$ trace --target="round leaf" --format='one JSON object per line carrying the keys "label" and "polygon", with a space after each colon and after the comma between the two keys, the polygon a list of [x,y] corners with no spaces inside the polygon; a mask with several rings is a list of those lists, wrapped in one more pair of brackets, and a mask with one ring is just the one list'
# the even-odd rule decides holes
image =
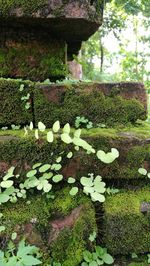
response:
{"label": "round leaf", "polygon": [[75,183],[76,180],[74,178],[70,177],[69,177],[67,181],[70,185],[71,184]]}
{"label": "round leaf", "polygon": [[145,176],[146,174],[147,176],[147,170],[143,168],[139,168],[138,171],[140,174]]}
{"label": "round leaf", "polygon": [[73,154],[74,153],[70,152],[67,154],[67,158],[69,159],[72,158]]}
{"label": "round leaf", "polygon": [[105,202],[103,201],[105,201],[105,197],[102,195],[96,192],[92,193],[91,192],[91,197],[93,201]]}
{"label": "round leaf", "polygon": [[113,257],[109,254],[105,253],[102,257],[102,258],[104,262],[104,263],[108,264],[112,264],[114,261]]}
{"label": "round leaf", "polygon": [[49,164],[45,164],[39,168],[39,172],[42,173],[43,173],[50,169],[51,165]]}
{"label": "round leaf", "polygon": [[93,186],[93,178],[91,177],[81,177],[80,181],[83,186],[89,187]]}
{"label": "round leaf", "polygon": [[70,190],[69,194],[72,196],[75,196],[78,192],[78,187],[74,187]]}
{"label": "round leaf", "polygon": [[1,187],[4,188],[8,188],[12,186],[13,185],[13,181],[9,180],[5,180],[7,181],[2,181],[0,184]]}
{"label": "round leaf", "polygon": [[8,201],[9,200],[9,196],[3,193],[4,194],[0,194],[0,203],[4,203]]}
{"label": "round leaf", "polygon": [[57,183],[61,181],[63,179],[63,175],[55,175],[55,177],[54,175],[52,179],[53,181],[53,182]]}
{"label": "round leaf", "polygon": [[14,240],[16,239],[17,235],[16,231],[15,233],[14,231],[11,236],[11,239]]}
{"label": "round leaf", "polygon": [[36,175],[37,171],[38,170],[32,170],[28,172],[26,176],[29,178],[30,178]]}

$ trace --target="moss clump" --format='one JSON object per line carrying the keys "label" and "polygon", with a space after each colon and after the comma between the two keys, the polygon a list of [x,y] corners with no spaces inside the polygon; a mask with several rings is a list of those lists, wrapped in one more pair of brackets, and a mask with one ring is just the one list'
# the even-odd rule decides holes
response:
{"label": "moss clump", "polygon": [[[45,256],[47,259],[48,254],[56,261],[60,261],[62,264],[62,266],[78,266],[82,260],[83,256],[82,254],[84,250],[88,247],[89,241],[88,239],[90,234],[94,231],[97,231],[97,228],[95,218],[95,211],[90,199],[89,199],[81,194],[75,197],[71,197],[69,194],[69,188],[66,188],[56,193],[56,197],[53,202],[53,200],[48,200],[45,196],[35,195],[31,195],[27,200],[20,200],[15,204],[6,204],[6,206],[2,206],[0,211],[2,211],[3,215],[3,224],[6,225],[7,231],[6,229],[5,234],[9,235],[13,232],[15,227],[16,229],[19,224],[23,229],[23,225],[31,223],[33,219],[36,220],[35,226],[39,236],[40,233],[43,242],[46,247],[45,250],[47,250]],[[51,242],[49,247],[48,241],[52,229],[50,225],[53,220],[61,218],[62,219],[69,215],[74,208],[79,207],[77,206],[82,206],[81,210],[72,227],[66,226],[62,229],[60,231],[57,238]],[[31,201],[30,205],[25,204],[28,199]]]}
{"label": "moss clump", "polygon": [[103,93],[95,91],[89,93],[84,90],[71,88],[66,89],[64,93],[60,92],[58,96],[59,102],[57,103],[47,100],[42,91],[38,88],[36,88],[34,96],[35,116],[36,124],[40,119],[48,126],[52,124],[56,119],[60,120],[61,124],[63,125],[68,122],[73,126],[75,122],[76,116],[84,116],[94,123],[95,127],[98,123],[102,123],[108,126],[113,126],[116,124],[122,124],[135,123],[139,119],[145,119],[145,111],[143,106],[135,99],[129,100],[124,99],[119,96],[109,97],[104,96]]}
{"label": "moss clump", "polygon": [[18,78],[29,79],[35,81],[42,81],[48,78],[56,80],[60,77],[65,77],[66,73],[66,68],[64,63],[65,59],[65,46],[64,42],[56,42],[58,41],[47,39],[46,41],[43,36],[43,40],[39,40],[38,42],[30,40],[31,41],[26,42],[23,40],[8,40],[8,44],[4,48],[0,48],[0,77],[13,77]]}
{"label": "moss clump", "polygon": [[132,262],[129,264],[127,265],[130,266],[149,266],[149,263],[145,261],[146,262]]}
{"label": "moss clump", "polygon": [[[81,262],[83,258],[83,252],[87,246],[87,240],[89,236],[93,231],[97,231],[97,228],[95,218],[95,212],[90,201],[87,197],[83,197],[80,193],[80,195],[76,196],[75,202],[71,197],[72,204],[70,205],[66,204],[69,199],[70,202],[70,196],[65,197],[66,201],[64,203],[63,196],[61,196],[62,200],[60,198],[60,202],[59,203],[59,199],[54,202],[54,209],[55,209],[57,205],[58,209],[62,214],[63,211],[66,215],[69,210],[70,212],[70,206],[71,206],[75,207],[77,200],[81,204],[83,204],[83,209],[81,211],[79,218],[76,220],[74,225],[71,231],[69,229],[65,228],[64,229],[60,234],[57,240],[52,244],[51,249],[51,254],[55,261],[60,261],[62,264],[62,266],[78,266]],[[68,194],[68,188],[63,191]]]}
{"label": "moss clump", "polygon": [[[28,223],[32,221],[32,219],[36,219],[39,226],[44,226],[48,223],[48,219],[52,218],[51,217],[51,214],[52,202],[47,200],[44,196],[40,196],[30,195],[30,196],[27,201],[20,199],[19,199],[17,203],[14,204],[10,203],[5,204],[6,208],[4,205],[0,208],[3,213],[3,224],[6,224],[6,229],[7,233],[12,231],[15,226],[18,225],[22,225]],[[29,199],[30,203],[31,201],[30,205],[26,203]]]}
{"label": "moss clump", "polygon": [[150,224],[150,213],[143,214],[140,207],[142,202],[150,202],[150,188],[143,188],[145,189],[134,191],[128,191],[120,193],[116,195],[107,197],[106,201],[104,204],[104,240],[105,244],[109,250],[113,254],[128,254],[134,252],[137,254],[139,253],[150,252],[150,232],[149,228]]}
{"label": "moss clump", "polygon": [[[3,126],[11,126],[9,125],[14,124],[16,125],[21,124],[25,125],[30,122],[28,121],[33,121],[33,117],[32,108],[31,106],[27,111],[25,107],[25,102],[21,100],[22,97],[28,95],[26,94],[30,93],[30,97],[28,101],[31,102],[31,92],[33,84],[30,82],[24,82],[20,80],[9,80],[1,78],[0,81],[0,107],[1,105],[0,112],[0,127]],[[20,85],[22,84],[24,85],[24,89],[23,91],[19,91]]]}
{"label": "moss clump", "polygon": [[26,15],[30,15],[34,12],[36,12],[40,9],[44,8],[47,4],[47,0],[42,1],[42,0],[37,1],[37,0],[28,1],[26,0],[4,0],[6,1],[0,0],[0,5],[1,15],[5,16],[10,14],[12,10],[17,8],[21,8],[24,14]]}

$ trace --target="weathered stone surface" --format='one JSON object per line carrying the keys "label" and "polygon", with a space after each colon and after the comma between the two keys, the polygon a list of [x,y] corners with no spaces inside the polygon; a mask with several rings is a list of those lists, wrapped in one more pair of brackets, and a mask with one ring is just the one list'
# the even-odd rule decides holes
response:
{"label": "weathered stone surface", "polygon": [[40,35],[40,32],[45,32],[49,35],[59,39],[62,39],[67,42],[68,46],[68,53],[69,57],[78,52],[81,46],[81,42],[88,39],[98,28],[102,24],[103,4],[103,0],[101,3],[96,1],[92,2],[88,0],[78,1],[69,0],[64,2],[65,1],[59,0],[51,1],[47,0],[39,1],[35,1],[30,2],[26,0],[22,2],[18,0],[10,2],[9,4],[9,0],[5,0],[4,2],[0,3],[0,18],[1,26],[0,33],[1,33],[7,30],[4,28],[12,28],[16,33],[20,28],[25,29],[29,29],[29,31],[34,28],[37,32],[37,36]]}
{"label": "weathered stone surface", "polygon": [[[88,83],[80,82],[82,83],[73,84],[73,87],[79,92],[90,92],[95,90],[100,91],[104,93],[104,95],[109,96],[119,95],[126,99],[136,99],[142,103],[146,110],[147,110],[147,94],[143,84],[142,83],[132,82],[109,83],[100,83],[96,82]],[[39,87],[43,92],[47,99],[55,102],[59,102],[58,98],[61,98],[60,94],[67,90],[67,86],[59,85],[39,85]]]}
{"label": "weathered stone surface", "polygon": [[150,202],[142,202],[140,208],[141,212],[144,213],[150,212]]}
{"label": "weathered stone surface", "polygon": [[57,79],[63,78],[66,76],[65,55],[65,42],[61,38],[59,41],[54,38],[47,33],[44,29],[40,29],[40,27],[35,29],[31,27],[31,29],[17,26],[16,28],[11,26],[9,27],[7,26],[0,29],[0,77],[3,77],[29,79],[33,81],[43,81],[48,78],[54,81]]}

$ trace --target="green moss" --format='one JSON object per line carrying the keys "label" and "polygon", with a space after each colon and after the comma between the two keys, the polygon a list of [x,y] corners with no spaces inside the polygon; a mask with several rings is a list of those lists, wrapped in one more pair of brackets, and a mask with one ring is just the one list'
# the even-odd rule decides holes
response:
{"label": "green moss", "polygon": [[149,263],[147,262],[133,262],[129,264],[127,265],[129,266],[149,266]]}
{"label": "green moss", "polygon": [[0,6],[1,14],[5,16],[6,15],[8,15],[11,11],[13,9],[17,8],[21,8],[24,13],[24,14],[28,15],[34,12],[36,12],[40,9],[41,9],[47,5],[47,1],[45,0],[39,0],[37,3],[37,0],[28,1],[26,0],[4,0],[6,1],[0,0]]}
{"label": "green moss", "polygon": [[75,122],[76,116],[84,116],[94,123],[95,127],[98,123],[102,123],[108,126],[113,126],[116,124],[122,124],[135,123],[139,119],[145,119],[145,111],[143,106],[135,99],[129,100],[124,99],[119,96],[109,97],[104,96],[103,93],[95,91],[89,93],[81,89],[81,86],[80,89],[69,88],[65,90],[65,92],[60,91],[58,95],[59,103],[52,102],[45,97],[42,91],[38,87],[34,95],[35,117],[36,123],[42,119],[44,123],[48,126],[52,124],[56,119],[60,120],[61,124],[63,125],[68,122],[73,126]]}
{"label": "green moss", "polygon": [[129,191],[120,193],[116,195],[107,197],[106,201],[104,204],[104,212],[105,210],[104,217],[104,241],[110,252],[114,254],[128,254],[134,252],[137,254],[139,253],[150,252],[150,230],[149,232],[150,217],[149,213],[145,214],[141,213],[140,208],[142,202],[150,202],[150,188],[145,188],[145,189],[134,191]]}
{"label": "green moss", "polygon": [[81,262],[83,258],[83,252],[87,247],[89,248],[87,244],[87,240],[92,232],[97,230],[95,219],[95,212],[90,202],[91,201],[86,198],[80,198],[79,202],[84,206],[79,217],[76,221],[71,231],[66,228],[60,234],[56,242],[52,245],[52,249],[51,253],[54,260],[62,262],[62,266],[78,266]]}
{"label": "green moss", "polygon": [[[21,97],[25,96],[29,93],[30,93],[30,97],[29,101],[31,101],[31,88],[33,84],[30,82],[25,82],[17,80],[12,80],[0,79],[0,107],[1,105],[0,112],[0,127],[3,126],[9,126],[12,124],[19,125],[17,124],[22,124],[24,125],[28,123],[33,120],[32,107],[29,108],[31,109],[26,110],[25,107],[25,102],[21,100]],[[21,93],[19,90],[21,84],[24,84],[24,89]]]}
{"label": "green moss", "polygon": [[5,204],[6,207],[3,207],[4,205],[1,207],[1,211],[3,212],[3,224],[6,225],[6,231],[8,232],[12,231],[15,226],[18,225],[23,225],[23,224],[31,222],[31,220],[36,218],[37,219],[37,223],[41,225],[39,226],[44,226],[48,223],[48,219],[52,218],[51,217],[51,214],[52,202],[47,200],[44,196],[39,196],[29,195],[31,196],[27,199],[31,201],[30,205],[26,203],[28,201],[26,200],[19,199],[19,201],[15,204],[9,203]]}
{"label": "green moss", "polygon": [[66,75],[66,68],[64,63],[65,59],[65,46],[64,42],[58,42],[54,40],[47,39],[47,42],[45,39],[38,42],[32,41],[28,42],[25,42],[21,40],[13,41],[13,45],[9,44],[6,48],[0,48],[0,77],[11,77],[29,79],[35,81],[44,80],[48,78],[57,79]]}
{"label": "green moss", "polygon": [[[120,154],[119,158],[112,163],[107,165],[98,160],[95,154],[88,155],[83,151],[79,151],[75,156],[80,159],[76,160],[77,166],[75,173],[76,177],[79,178],[83,175],[87,175],[93,168],[92,172],[96,174],[101,174],[107,181],[109,184],[109,180],[118,180],[121,186],[128,185],[124,180],[145,180],[148,184],[149,180],[144,176],[139,174],[138,171],[139,167],[145,166],[148,171],[150,171],[148,163],[150,159],[150,146],[145,139],[141,138],[135,140],[134,138],[129,141],[128,137],[121,136],[115,129],[113,134],[113,130],[109,129],[105,129],[106,135],[105,137],[101,129],[97,133],[91,135],[90,131],[94,131],[94,129],[88,131],[84,131],[83,138],[85,136],[88,143],[92,144],[96,150],[103,150],[107,153],[113,147],[118,149]],[[0,161],[9,163],[11,166],[15,159],[17,166],[22,169],[24,168],[25,162],[31,166],[37,162],[48,163],[52,163],[53,158],[63,151],[67,152],[68,151],[72,150],[72,145],[67,145],[60,140],[61,139],[56,139],[52,144],[48,143],[45,136],[47,131],[44,133],[42,133],[43,140],[37,142],[34,135],[34,131],[29,131],[29,135],[25,137],[23,130],[19,130],[15,131],[7,130],[9,131],[0,131]],[[64,166],[69,163],[64,156],[63,165]],[[53,152],[55,156],[49,156]],[[148,135],[146,139],[149,139]]]}
{"label": "green moss", "polygon": [[[30,206],[26,204],[26,200],[20,200],[15,204],[7,204],[3,207],[2,205],[1,210],[3,213],[3,224],[6,225],[6,229],[5,233],[9,235],[11,234],[16,226],[31,223],[32,219],[36,219],[36,227],[42,236],[42,240],[43,240],[48,249],[47,251],[52,258],[56,261],[60,261],[62,264],[62,266],[78,266],[82,259],[82,254],[84,250],[88,247],[89,241],[88,239],[90,234],[94,231],[97,231],[97,228],[95,218],[95,211],[93,206],[90,200],[86,196],[80,195],[72,198],[69,194],[69,188],[66,188],[57,192],[55,200],[48,200],[45,196],[35,195],[30,195],[27,200],[31,200]],[[51,230],[50,226],[50,222],[58,218],[62,218],[66,216],[67,214],[70,215],[71,211],[78,206],[82,206],[78,217],[74,222],[74,224],[71,228],[66,226],[62,229],[60,231],[57,238],[49,245],[48,243],[49,235]],[[48,254],[45,254],[45,257],[48,257]]]}

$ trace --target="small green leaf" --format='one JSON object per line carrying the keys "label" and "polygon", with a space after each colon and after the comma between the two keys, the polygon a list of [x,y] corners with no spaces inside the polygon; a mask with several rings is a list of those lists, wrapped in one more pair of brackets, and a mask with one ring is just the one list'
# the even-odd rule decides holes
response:
{"label": "small green leaf", "polygon": [[52,129],[54,133],[57,133],[59,131],[60,127],[60,122],[58,121],[56,121],[53,125]]}
{"label": "small green leaf", "polygon": [[83,186],[85,186],[89,187],[93,186],[93,177],[81,177],[80,181]]}
{"label": "small green leaf", "polygon": [[98,266],[97,262],[95,261],[93,261],[89,263],[89,266]]}
{"label": "small green leaf", "polygon": [[19,90],[21,93],[24,89],[24,84],[21,84]]}
{"label": "small green leaf", "polygon": [[0,184],[1,187],[4,188],[8,188],[12,186],[13,185],[13,181],[9,180],[5,180],[7,181],[2,181]]}
{"label": "small green leaf", "polygon": [[42,122],[38,122],[38,127],[39,131],[40,131],[44,132],[46,128],[46,127]]}
{"label": "small green leaf", "polygon": [[75,183],[76,180],[74,178],[70,177],[69,177],[67,181],[70,185],[71,184]]}
{"label": "small green leaf", "polygon": [[0,226],[0,233],[3,231],[5,231],[5,226]]}
{"label": "small green leaf", "polygon": [[51,165],[49,164],[45,164],[39,168],[39,172],[42,173],[43,173],[50,169]]}
{"label": "small green leaf", "polygon": [[50,144],[51,143],[54,141],[54,136],[52,131],[49,131],[47,134],[47,140]]}
{"label": "small green leaf", "polygon": [[70,152],[67,154],[67,158],[69,159],[72,158],[73,154],[74,153]]}
{"label": "small green leaf", "polygon": [[113,148],[112,147],[111,152],[105,153],[104,151],[100,150],[97,152],[97,155],[98,159],[99,159],[103,162],[107,164],[112,163],[115,159],[119,157],[119,153],[117,149]]}
{"label": "small green leaf", "polygon": [[72,196],[75,196],[78,192],[79,188],[78,190],[78,187],[74,187],[70,190],[69,194]]}
{"label": "small green leaf", "polygon": [[46,184],[45,184],[43,189],[45,193],[47,193],[52,189],[52,185],[48,183]]}
{"label": "small green leaf", "polygon": [[63,179],[63,175],[59,175],[61,174],[53,176],[52,181],[53,179],[53,182],[57,183],[61,181]]}
{"label": "small green leaf", "polygon": [[74,132],[74,137],[76,138],[80,138],[81,134],[81,129],[79,129]]}
{"label": "small green leaf", "polygon": [[114,260],[112,256],[110,254],[106,253],[102,256],[102,258],[104,262],[104,263],[109,264],[113,264]]}
{"label": "small green leaf", "polygon": [[26,176],[29,178],[30,178],[36,175],[37,171],[38,170],[32,170],[28,172]]}
{"label": "small green leaf", "polygon": [[16,231],[15,233],[14,231],[11,236],[11,239],[14,240],[16,239],[17,235]]}
{"label": "small green leaf", "polygon": [[99,193],[95,192],[93,193],[91,193],[91,197],[93,201],[105,202],[103,201],[105,201],[105,197]]}
{"label": "small green leaf", "polygon": [[62,161],[62,157],[60,155],[56,160],[57,163],[60,163]]}
{"label": "small green leaf", "polygon": [[72,139],[71,138],[67,133],[63,133],[62,135],[61,133],[61,139],[64,143],[68,144],[72,143]]}
{"label": "small green leaf", "polygon": [[63,133],[65,133],[69,134],[70,132],[70,126],[68,122],[64,127],[63,129]]}
{"label": "small green leaf", "polygon": [[97,235],[95,230],[91,235],[90,233],[89,239],[91,242],[95,241]]}
{"label": "small green leaf", "polygon": [[145,176],[146,174],[147,176],[147,170],[143,168],[139,168],[138,171],[140,174]]}
{"label": "small green leaf", "polygon": [[30,122],[30,127],[29,125],[30,130],[33,130],[34,126],[33,127],[33,122]]}
{"label": "small green leaf", "polygon": [[62,165],[60,164],[54,164],[51,166],[51,170],[59,171],[62,167]]}
{"label": "small green leaf", "polygon": [[39,138],[38,129],[36,129],[35,132],[35,137],[38,141]]}
{"label": "small green leaf", "polygon": [[34,169],[39,167],[43,164],[41,163],[37,163],[33,165],[32,169]]}

